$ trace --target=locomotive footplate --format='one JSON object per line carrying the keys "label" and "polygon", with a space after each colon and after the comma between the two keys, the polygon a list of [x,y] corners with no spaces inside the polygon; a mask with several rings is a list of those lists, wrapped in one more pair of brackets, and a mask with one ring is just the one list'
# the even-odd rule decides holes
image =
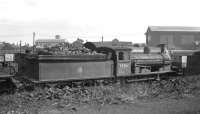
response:
{"label": "locomotive footplate", "polygon": [[167,77],[169,78],[171,76],[175,76],[175,73],[177,72],[171,71],[158,71],[160,72],[155,72],[143,73],[131,74],[130,76],[126,75],[128,76],[118,76],[119,79],[127,79],[127,82],[134,82],[138,81],[153,80],[160,80],[160,78],[164,78]]}

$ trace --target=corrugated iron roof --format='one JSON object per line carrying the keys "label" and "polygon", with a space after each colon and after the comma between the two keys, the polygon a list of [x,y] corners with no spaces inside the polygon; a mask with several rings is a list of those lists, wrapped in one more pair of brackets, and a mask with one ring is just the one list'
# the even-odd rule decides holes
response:
{"label": "corrugated iron roof", "polygon": [[153,31],[173,31],[188,32],[200,32],[200,27],[192,27],[178,26],[150,26],[149,25],[148,30]]}

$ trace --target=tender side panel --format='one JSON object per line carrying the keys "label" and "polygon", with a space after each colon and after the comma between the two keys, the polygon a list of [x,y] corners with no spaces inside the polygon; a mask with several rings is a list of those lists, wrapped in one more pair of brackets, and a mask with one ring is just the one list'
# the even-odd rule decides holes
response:
{"label": "tender side panel", "polygon": [[113,76],[112,69],[113,62],[111,61],[89,61],[81,62],[75,61],[73,62],[57,62],[53,63],[49,62],[43,62],[39,63],[39,81],[50,81],[69,80],[74,80],[91,79],[104,78],[111,77]]}

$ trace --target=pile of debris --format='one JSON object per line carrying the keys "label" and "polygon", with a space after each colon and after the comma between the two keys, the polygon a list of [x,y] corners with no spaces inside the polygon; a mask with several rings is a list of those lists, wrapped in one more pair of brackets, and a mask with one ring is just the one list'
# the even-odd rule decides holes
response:
{"label": "pile of debris", "polygon": [[[196,77],[198,78],[193,79],[187,78],[178,78],[166,80],[149,82],[149,83],[144,82],[140,83],[127,84],[122,86],[122,85],[118,83],[116,84],[104,86],[84,87],[70,88],[69,86],[65,86],[61,88],[57,87],[39,88],[35,88],[34,91],[30,92],[19,93],[20,95],[21,93],[22,97],[32,101],[49,100],[61,100],[71,104],[91,103],[106,104],[118,104],[126,102],[126,103],[130,103],[135,102],[139,98],[160,97],[158,98],[165,97],[170,97],[174,96],[179,97],[188,94],[200,94],[200,82],[200,78]],[[193,91],[195,90],[199,90],[199,91]]]}
{"label": "pile of debris", "polygon": [[43,100],[48,100],[65,101],[65,103],[72,104],[77,104],[88,103],[88,104],[92,103],[105,104],[116,104],[124,102],[132,102],[133,99],[129,98],[131,99],[127,98],[130,97],[124,93],[122,89],[121,89],[116,85],[114,86],[107,86],[89,87],[85,87],[71,88],[68,86],[63,87],[65,88],[60,88],[54,87],[46,88],[40,89],[42,88],[35,88],[34,91],[30,92],[24,92],[18,93],[18,96],[22,98],[30,101],[35,102]]}
{"label": "pile of debris", "polygon": [[193,76],[189,77],[180,77],[167,80],[163,80],[158,82],[152,82],[149,90],[150,92],[149,96],[163,98],[169,97],[172,98],[181,98],[187,96],[191,96],[200,95],[200,77],[198,76]]}

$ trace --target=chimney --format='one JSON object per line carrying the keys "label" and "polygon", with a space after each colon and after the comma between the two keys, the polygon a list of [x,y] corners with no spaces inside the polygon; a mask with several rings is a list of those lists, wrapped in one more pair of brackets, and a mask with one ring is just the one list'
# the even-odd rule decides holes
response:
{"label": "chimney", "polygon": [[60,35],[55,35],[55,39],[60,39]]}

